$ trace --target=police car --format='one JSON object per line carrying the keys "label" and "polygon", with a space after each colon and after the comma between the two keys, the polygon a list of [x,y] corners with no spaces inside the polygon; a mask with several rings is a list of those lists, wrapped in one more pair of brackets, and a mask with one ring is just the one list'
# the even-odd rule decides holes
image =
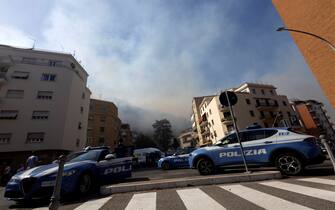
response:
{"label": "police car", "polygon": [[[241,141],[244,149],[244,152],[248,166],[276,166],[283,174],[290,175],[295,175],[301,173],[306,165],[313,164],[322,163],[325,158],[320,148],[317,144],[316,139],[312,136],[297,133],[285,128],[264,128],[262,129],[257,129],[245,130],[240,132]],[[190,154],[189,163],[191,168],[196,168],[202,176],[215,173],[216,169],[220,167],[243,167],[243,160],[240,146],[238,142],[236,133],[234,132],[218,141],[216,145],[202,148],[196,150]]]}
{"label": "police car", "polygon": [[[64,166],[61,191],[62,195],[72,193],[85,194],[91,191],[93,187],[120,179],[123,179],[131,176],[132,166],[132,157],[115,159],[107,147],[97,147],[95,148],[88,148],[82,151],[70,154],[67,158],[67,161]],[[5,197],[11,200],[19,201],[46,198],[50,198],[54,187],[58,169],[58,163],[54,163],[40,166],[18,173],[11,178],[6,187],[4,197]]]}
{"label": "police car", "polygon": [[163,168],[161,169],[166,170],[176,168],[189,168],[189,153],[195,150],[195,148],[186,148],[178,150],[173,155],[161,158],[158,162],[158,168]]}

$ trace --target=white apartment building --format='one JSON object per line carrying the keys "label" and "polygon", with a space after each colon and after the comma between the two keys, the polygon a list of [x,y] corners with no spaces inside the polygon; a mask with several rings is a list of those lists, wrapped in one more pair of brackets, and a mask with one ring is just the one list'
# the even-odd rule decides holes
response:
{"label": "white apartment building", "polygon": [[182,148],[195,147],[197,142],[196,142],[195,138],[195,134],[197,134],[191,129],[193,128],[189,128],[189,129],[182,130],[179,136],[177,138],[179,141],[181,149]]}
{"label": "white apartment building", "polygon": [[81,149],[85,146],[90,96],[91,92],[87,87],[87,73],[71,54],[43,51],[41,50],[17,48],[9,46],[0,45],[0,161],[15,164],[21,163],[26,157],[30,155],[31,151],[35,151],[42,161],[49,161],[56,158],[60,154]]}
{"label": "white apartment building", "polygon": [[[263,127],[285,127],[300,126],[295,113],[292,109],[286,96],[277,94],[276,87],[269,85],[250,83],[246,83],[236,88],[229,89],[235,92],[238,98],[238,102],[233,107],[236,122],[239,129],[244,129],[249,126],[257,124]],[[200,116],[198,135],[201,135],[202,140],[199,144],[200,146],[212,144],[226,135],[234,129],[229,107],[222,106],[219,101],[219,94],[217,95],[208,97],[204,97],[199,106]]]}

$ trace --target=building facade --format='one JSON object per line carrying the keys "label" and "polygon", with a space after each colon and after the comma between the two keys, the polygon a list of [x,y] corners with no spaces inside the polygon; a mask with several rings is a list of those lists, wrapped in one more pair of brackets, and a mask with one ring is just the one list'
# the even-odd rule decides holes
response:
{"label": "building facade", "polygon": [[[234,91],[238,98],[237,103],[233,107],[236,123],[239,129],[243,129],[253,125],[259,125],[263,127],[300,127],[295,113],[290,105],[286,96],[278,95],[276,91],[276,87],[269,85],[250,83],[245,83],[238,87],[230,89],[230,91]],[[207,97],[203,99],[199,106],[200,116],[198,135],[203,137],[203,141],[199,144],[202,146],[212,144],[226,135],[231,131],[234,130],[233,121],[229,108],[221,105],[219,99],[219,95],[214,95],[216,96]]]}
{"label": "building facade", "polygon": [[327,140],[331,141],[333,146],[335,146],[335,133],[333,128],[333,124],[330,122],[330,118],[327,114],[327,111],[322,103],[314,100],[310,100],[304,101],[300,100],[296,100],[292,102],[293,109],[295,109],[297,113],[300,120],[305,128],[306,132],[307,133],[314,136],[318,137],[321,135],[325,135]]}
{"label": "building facade", "polygon": [[86,146],[109,146],[112,150],[116,147],[120,138],[121,121],[118,116],[118,109],[116,105],[112,102],[94,99],[90,99],[89,114],[87,132],[87,139]]}
{"label": "building facade", "polygon": [[[288,28],[299,30],[314,34],[323,38],[335,45],[335,0],[324,0],[320,1],[310,0],[272,0],[273,3],[286,26]],[[335,55],[334,50],[325,42],[315,37],[301,33],[291,32],[290,33],[305,59],[315,77],[318,81],[323,91],[334,108],[335,108],[335,87],[332,82],[335,81],[335,70],[334,72],[335,61],[334,57]]]}
{"label": "building facade", "polygon": [[45,162],[55,159],[60,154],[81,149],[85,146],[87,122],[88,118],[90,91],[87,87],[87,73],[71,54],[60,53],[29,49],[24,49],[1,45],[0,51],[0,160],[15,165],[21,163],[30,155],[31,151],[35,151],[41,160]]}
{"label": "building facade", "polygon": [[195,138],[196,134],[193,130],[194,129],[191,128],[183,130],[177,138],[180,144],[181,149],[182,148],[194,147],[198,144],[197,143]]}
{"label": "building facade", "polygon": [[133,146],[133,137],[131,129],[129,124],[122,124],[121,127],[121,136],[120,143],[121,143],[125,146]]}

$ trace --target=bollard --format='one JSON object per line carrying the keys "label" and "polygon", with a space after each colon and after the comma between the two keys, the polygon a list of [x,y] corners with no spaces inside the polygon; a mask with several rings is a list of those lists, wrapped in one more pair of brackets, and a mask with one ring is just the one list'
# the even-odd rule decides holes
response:
{"label": "bollard", "polygon": [[325,136],[326,135],[320,135],[320,137],[318,138],[320,138],[322,143],[325,147],[329,157],[332,163],[332,164],[335,172],[335,159],[333,154],[329,146],[326,141]]}
{"label": "bollard", "polygon": [[55,184],[53,194],[50,201],[49,209],[52,210],[57,210],[59,206],[60,194],[61,187],[62,183],[62,178],[65,161],[66,160],[66,156],[62,155],[59,158],[59,163],[57,175],[55,182]]}

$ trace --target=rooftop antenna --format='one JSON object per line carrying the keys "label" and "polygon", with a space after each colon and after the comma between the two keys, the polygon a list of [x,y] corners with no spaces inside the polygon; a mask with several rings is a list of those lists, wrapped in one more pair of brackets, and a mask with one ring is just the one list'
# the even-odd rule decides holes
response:
{"label": "rooftop antenna", "polygon": [[30,37],[27,37],[32,40],[33,40],[33,44],[32,49],[36,48],[35,47],[36,40]]}

